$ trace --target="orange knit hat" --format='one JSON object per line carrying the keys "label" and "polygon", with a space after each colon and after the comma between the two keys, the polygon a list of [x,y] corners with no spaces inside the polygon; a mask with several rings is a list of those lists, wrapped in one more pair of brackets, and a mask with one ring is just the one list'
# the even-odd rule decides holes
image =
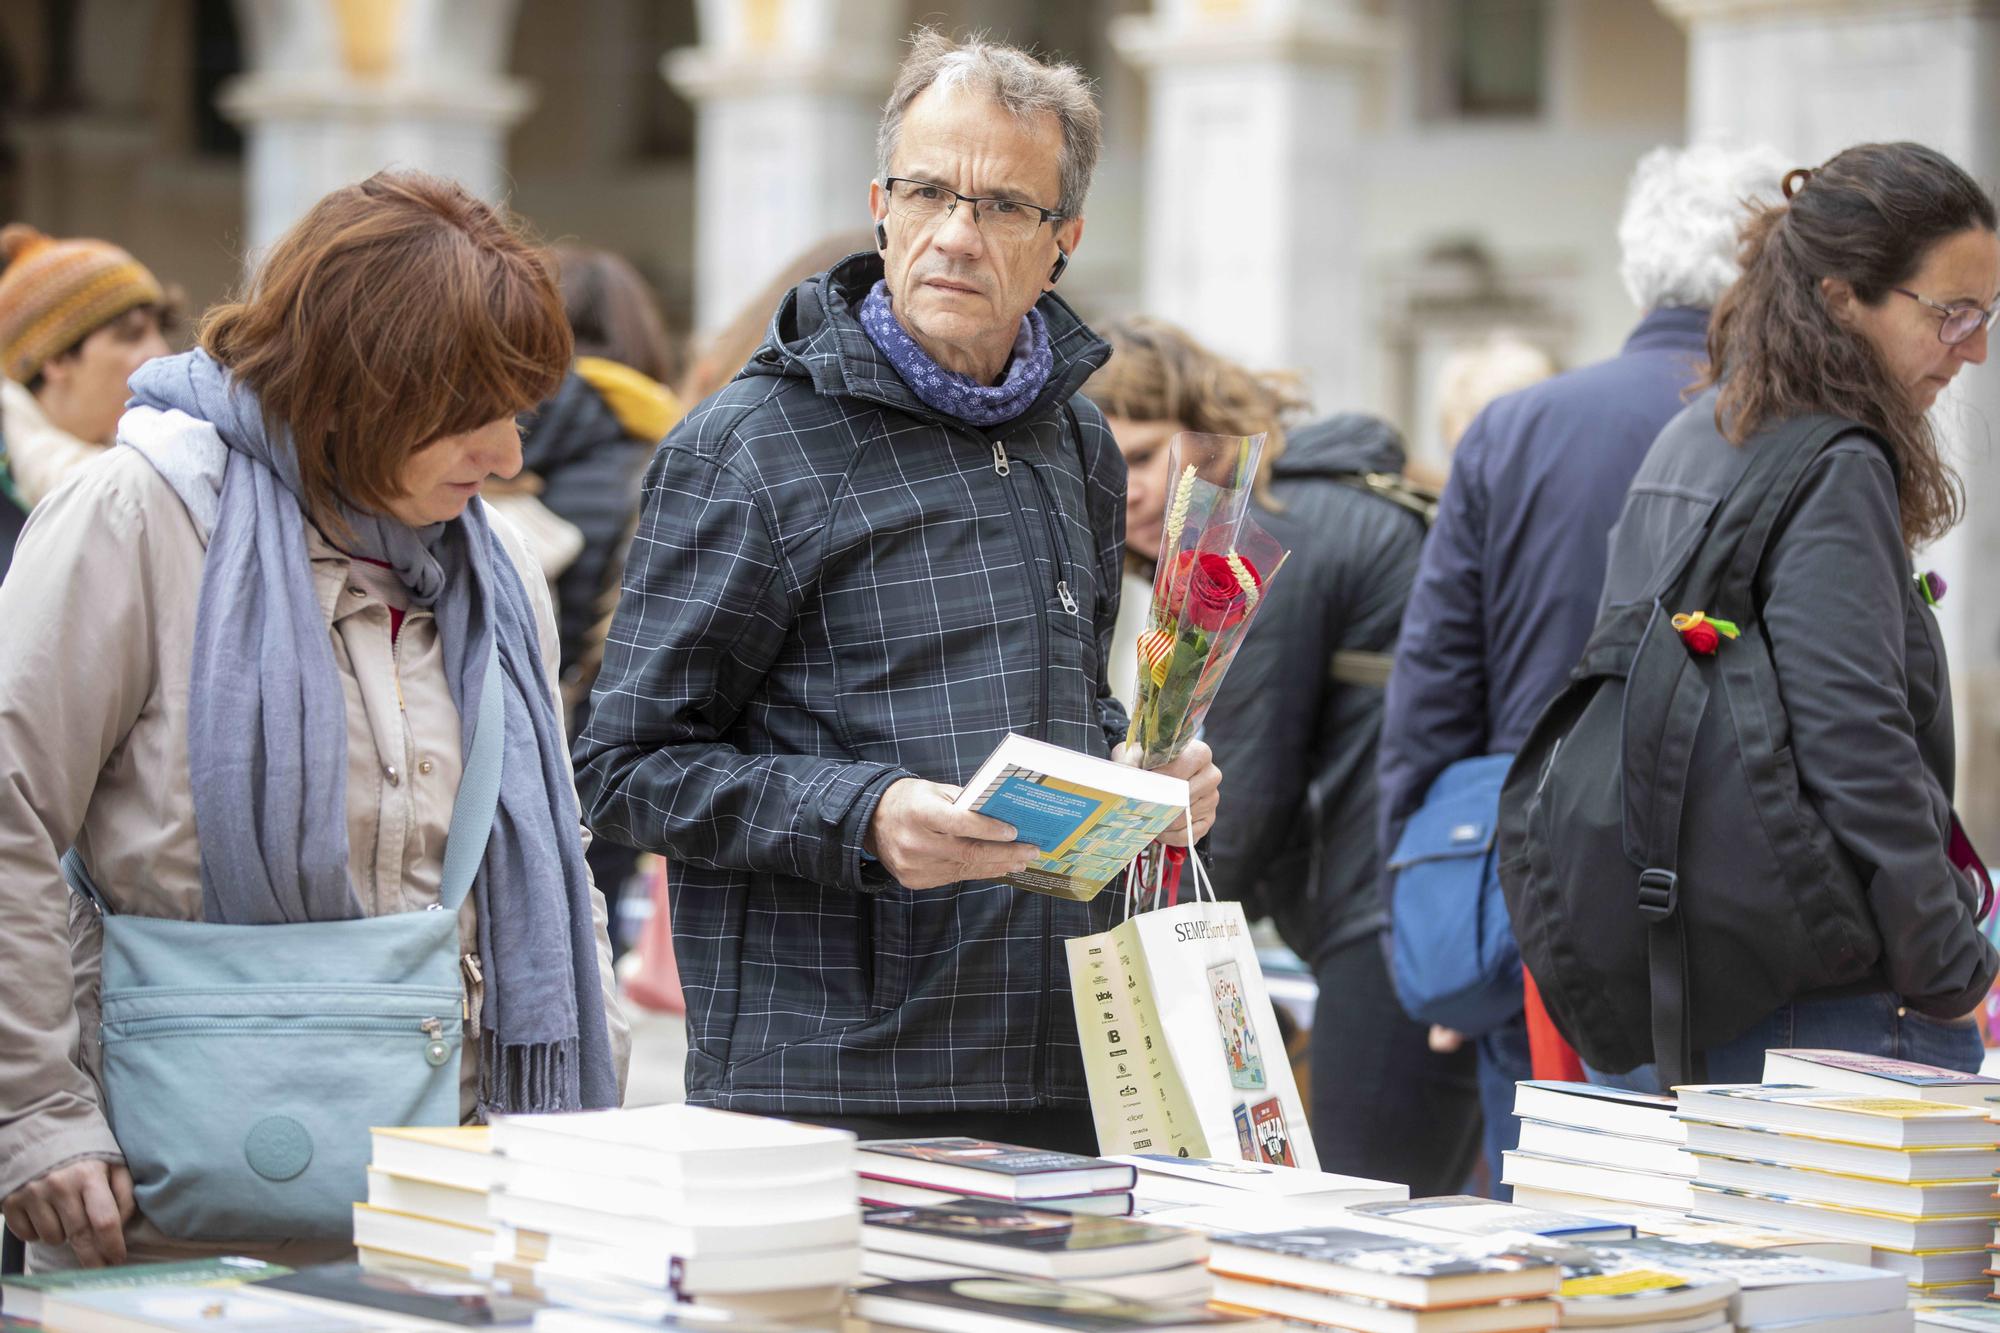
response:
{"label": "orange knit hat", "polygon": [[52,238],[26,224],[16,222],[0,229],[0,256],[7,266],[0,274],[0,371],[21,384],[33,379],[47,361],[73,347],[97,329],[137,306],[163,302],[163,289],[154,275],[124,250],[103,240]]}

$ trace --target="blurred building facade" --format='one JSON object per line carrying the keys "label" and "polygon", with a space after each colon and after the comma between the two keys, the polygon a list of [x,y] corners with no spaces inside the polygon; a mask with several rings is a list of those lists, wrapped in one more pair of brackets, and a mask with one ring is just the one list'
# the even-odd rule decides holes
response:
{"label": "blurred building facade", "polygon": [[[1808,165],[1860,139],[1920,138],[1950,153],[1988,184],[2000,180],[2000,3],[1995,0],[0,0],[0,215],[125,243],[201,307],[239,280],[246,260],[324,190],[387,164],[427,167],[509,200],[546,235],[619,249],[646,272],[683,331],[719,328],[779,265],[829,232],[864,223],[876,115],[912,23],[986,32],[1074,59],[1098,80],[1108,141],[1065,294],[1091,317],[1144,311],[1177,320],[1248,363],[1300,370],[1322,409],[1371,409],[1402,425],[1419,457],[1441,463],[1432,388],[1451,350],[1504,326],[1572,365],[1613,352],[1636,316],[1618,280],[1614,226],[1630,167],[1645,148],[1714,132],[1767,140]],[[1961,443],[1973,518],[1931,554],[1957,592],[1941,608],[1952,645],[1969,824],[2000,847],[2000,601],[1979,587],[1981,571],[2000,568],[2000,469],[1988,424],[2000,418],[2000,372],[1969,376],[1944,410]]]}

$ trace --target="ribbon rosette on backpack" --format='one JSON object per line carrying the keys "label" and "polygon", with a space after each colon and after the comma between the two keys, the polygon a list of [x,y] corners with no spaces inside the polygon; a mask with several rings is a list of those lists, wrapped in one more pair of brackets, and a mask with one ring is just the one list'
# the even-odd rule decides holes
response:
{"label": "ribbon rosette on backpack", "polygon": [[[1289,552],[1256,521],[1249,504],[1265,437],[1181,433],[1169,443],[1169,471],[1172,481],[1147,627],[1138,640],[1139,672],[1138,693],[1128,739],[1137,752],[1128,757],[1143,767],[1157,769],[1171,763],[1195,737],[1269,585]],[[1146,866],[1148,880],[1158,883],[1168,865],[1176,869],[1182,858],[1174,848],[1163,862]]]}

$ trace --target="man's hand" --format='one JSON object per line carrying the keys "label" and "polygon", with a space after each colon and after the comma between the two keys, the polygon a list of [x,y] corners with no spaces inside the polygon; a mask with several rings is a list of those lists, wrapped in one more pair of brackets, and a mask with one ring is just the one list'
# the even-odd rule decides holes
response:
{"label": "man's hand", "polygon": [[[1160,843],[1176,846],[1190,846],[1206,835],[1214,822],[1218,806],[1222,774],[1213,761],[1212,752],[1205,742],[1193,740],[1184,748],[1178,758],[1158,771],[1166,775],[1185,779],[1189,783],[1191,811],[1194,817],[1194,834],[1189,838],[1185,814],[1157,839]],[[1118,762],[1130,762],[1132,746],[1121,743],[1113,753]]]}
{"label": "man's hand", "polygon": [[1031,845],[1015,841],[1017,831],[1001,821],[952,807],[962,788],[907,777],[891,784],[883,794],[864,837],[864,849],[883,863],[898,883],[909,889],[929,889],[962,881],[999,879],[1028,867],[1040,853]]}
{"label": "man's hand", "polygon": [[81,1267],[92,1268],[125,1263],[126,1253],[122,1226],[136,1214],[130,1171],[123,1163],[96,1159],[80,1159],[56,1168],[18,1188],[0,1202],[0,1211],[9,1230],[25,1241],[50,1245],[69,1244]]}

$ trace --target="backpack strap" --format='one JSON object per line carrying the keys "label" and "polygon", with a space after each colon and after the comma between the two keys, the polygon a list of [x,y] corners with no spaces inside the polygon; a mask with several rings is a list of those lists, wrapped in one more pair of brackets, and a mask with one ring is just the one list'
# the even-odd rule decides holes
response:
{"label": "backpack strap", "polygon": [[1334,683],[1369,688],[1385,688],[1391,675],[1394,659],[1392,653],[1364,650],[1338,650],[1331,656],[1328,675]]}
{"label": "backpack strap", "polygon": [[1363,491],[1394,505],[1417,517],[1427,531],[1435,522],[1441,502],[1439,493],[1416,483],[1400,473],[1374,472],[1349,472],[1340,474],[1334,478],[1340,484]]}
{"label": "backpack strap", "polygon": [[483,859],[495,817],[501,777],[505,719],[502,673],[496,631],[490,640],[470,752],[466,760],[447,832],[438,907],[455,913],[464,902]]}
{"label": "backpack strap", "polygon": [[1815,416],[1784,423],[1744,446],[1755,450],[1745,471],[1707,517],[1701,536],[1681,552],[1669,576],[1657,584],[1645,629],[1632,656],[1625,697],[1623,774],[1626,854],[1639,868],[1636,906],[1647,927],[1654,1055],[1664,1088],[1702,1079],[1692,1039],[1686,922],[1679,910],[1678,852],[1696,735],[1707,710],[1709,690],[1704,674],[1672,629],[1668,597],[1678,593],[1747,625],[1754,617],[1754,580],[1802,477],[1833,440],[1857,427],[1843,419]]}

